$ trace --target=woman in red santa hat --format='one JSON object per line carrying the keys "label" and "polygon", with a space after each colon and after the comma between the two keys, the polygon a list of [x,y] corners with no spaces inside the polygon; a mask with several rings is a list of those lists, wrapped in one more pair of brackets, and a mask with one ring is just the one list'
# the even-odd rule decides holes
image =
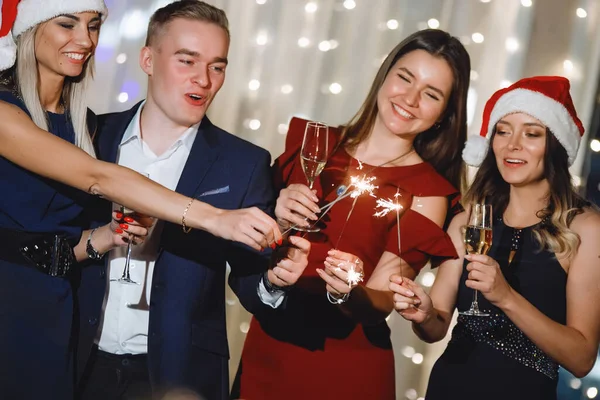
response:
{"label": "woman in red santa hat", "polygon": [[[93,204],[91,195],[45,178],[50,178],[85,191],[100,195],[142,213],[177,223],[185,223],[191,227],[200,228],[227,239],[238,240],[256,248],[264,248],[281,237],[275,222],[258,210],[222,211],[207,205],[174,193],[128,169],[96,160],[90,134],[93,130],[93,116],[85,104],[85,88],[92,74],[93,59],[101,25],[107,14],[104,0],[0,0],[0,190],[3,194],[0,200],[0,364],[0,399],[72,399],[74,368],[73,348],[79,345],[76,330],[78,312],[73,293],[78,287],[79,261],[98,259],[114,246],[122,245],[124,236],[146,234],[146,229],[130,223],[126,231],[120,229],[117,213],[111,224],[92,230],[83,210]],[[97,324],[97,319],[89,318],[89,324]],[[98,312],[102,301],[102,294],[98,299]]]}
{"label": "woman in red santa hat", "polygon": [[430,294],[408,279],[392,275],[390,287],[394,292],[395,308],[406,319],[413,322],[413,331],[426,342],[435,342],[445,338],[454,310],[467,311],[473,299],[473,290],[480,291],[479,306],[488,316],[460,315],[446,350],[433,367],[426,396],[427,400],[448,399],[555,399],[559,365],[581,378],[591,371],[596,359],[600,334],[600,251],[600,213],[574,191],[568,167],[574,162],[584,129],[576,114],[569,92],[569,82],[565,77],[529,77],[495,93],[486,104],[480,136],[470,138],[463,153],[463,160],[479,169],[463,200],[468,205],[487,203],[493,206],[493,240],[489,254],[466,254],[463,240],[468,212],[457,215],[448,229],[461,257],[442,264]]}

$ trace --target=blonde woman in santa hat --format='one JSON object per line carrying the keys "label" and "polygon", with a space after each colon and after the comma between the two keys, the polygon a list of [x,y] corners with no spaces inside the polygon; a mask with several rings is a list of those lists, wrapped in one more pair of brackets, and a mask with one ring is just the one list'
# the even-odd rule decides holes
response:
{"label": "blonde woman in santa hat", "polygon": [[[91,77],[94,51],[98,41],[99,29],[108,12],[103,0],[0,0],[1,18],[0,37],[0,105],[0,220],[0,399],[68,399],[73,397],[73,349],[79,345],[76,330],[78,312],[73,293],[78,287],[79,262],[90,259],[99,260],[110,248],[123,244],[123,237],[146,235],[147,229],[117,214],[111,224],[90,231],[85,208],[91,207],[93,196],[43,177],[51,178],[79,189],[101,195],[143,213],[181,224],[186,232],[189,227],[202,228],[218,236],[243,242],[255,248],[263,248],[281,239],[276,223],[258,209],[223,211],[174,193],[128,169],[95,160],[90,133],[94,127],[84,100],[86,84]],[[84,323],[98,324],[97,318],[86,316]],[[103,296],[101,292],[97,298],[99,312]]]}
{"label": "blonde woman in santa hat", "polygon": [[[433,367],[426,396],[427,400],[446,399],[555,399],[559,365],[580,378],[588,374],[596,359],[600,334],[600,251],[600,214],[575,192],[568,169],[574,160],[584,130],[573,105],[567,78],[549,76],[526,78],[494,94],[486,104],[481,135],[468,140],[462,157],[468,164],[480,167],[463,200],[465,205],[487,203],[493,206],[493,241],[488,255],[466,255],[443,263],[429,295],[411,280],[392,275],[390,287],[394,293],[395,308],[404,318],[412,322],[415,333],[426,342],[435,342],[445,338],[454,310],[467,311],[473,299],[473,290],[480,291],[479,306],[488,316],[460,315],[446,350]],[[467,219],[467,212],[456,216],[448,229],[459,254],[464,255],[463,237]]]}
{"label": "blonde woman in santa hat", "polygon": [[[281,233],[275,221],[262,211],[256,208],[233,210],[218,209],[206,203],[175,193],[131,170],[111,163],[100,162],[95,159],[86,130],[93,135],[94,130],[86,126],[83,120],[87,110],[81,93],[91,72],[95,42],[92,51],[85,52],[83,64],[80,54],[70,53],[63,47],[56,53],[54,62],[64,68],[66,61],[83,65],[81,75],[65,78],[48,105],[45,98],[40,101],[42,107],[36,111],[27,110],[29,115],[24,115],[21,109],[6,98],[0,99],[0,155],[13,163],[34,173],[125,206],[140,213],[181,225],[185,232],[192,228],[204,230],[218,237],[242,243],[258,250],[264,249],[282,241]],[[19,44],[26,31],[51,20],[60,25],[55,17],[76,10],[90,9],[95,12],[100,8],[99,18],[104,21],[106,8],[103,0],[0,0],[0,71],[12,68],[18,78],[18,64],[13,66],[16,52],[13,35]],[[49,134],[44,128],[49,124],[43,120],[52,110],[59,114],[65,110],[76,134],[72,145]],[[33,87],[28,80],[34,81],[38,78],[27,71],[24,78],[15,80],[19,87],[30,87],[30,93],[13,93],[20,103],[36,109]],[[6,88],[15,82],[7,70],[2,76]],[[33,69],[39,67],[40,63],[35,64],[31,53],[27,59]],[[35,51],[46,51],[48,42],[44,42],[43,46],[35,47]],[[91,35],[95,24],[100,25],[97,19],[88,26]],[[70,21],[61,28],[69,30],[74,21]]]}

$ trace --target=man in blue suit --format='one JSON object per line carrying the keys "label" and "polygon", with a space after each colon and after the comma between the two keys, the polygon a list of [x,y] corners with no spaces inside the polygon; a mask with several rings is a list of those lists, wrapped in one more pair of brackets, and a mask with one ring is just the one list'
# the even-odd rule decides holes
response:
{"label": "man in blue suit", "polygon": [[[121,276],[124,264],[124,251],[109,252],[107,259],[110,282],[104,302],[103,318],[95,318],[100,305],[90,303],[94,291],[103,290],[106,279],[101,269],[85,268],[82,287],[80,343],[87,343],[99,324],[97,340],[81,382],[80,397],[85,400],[138,399],[170,388],[187,388],[210,400],[228,398],[228,348],[225,319],[225,289],[226,261],[230,266],[229,283],[246,309],[255,314],[266,313],[283,305],[287,288],[294,284],[306,266],[310,244],[304,239],[291,237],[289,246],[274,268],[269,269],[269,260],[264,253],[214,237],[203,231],[188,231],[180,226],[158,221],[143,244],[132,248],[131,278],[138,284],[127,285],[115,280]],[[214,126],[204,114],[224,82],[229,44],[228,21],[223,11],[200,1],[182,0],[158,9],[150,21],[146,46],[141,50],[140,65],[149,77],[147,99],[128,111],[100,116],[97,143],[98,158],[129,167],[170,188],[223,209],[255,207],[269,211],[275,202],[270,173],[270,157],[268,152]],[[126,231],[134,220],[123,215],[121,230]],[[86,359],[87,352],[80,349],[80,360]]]}

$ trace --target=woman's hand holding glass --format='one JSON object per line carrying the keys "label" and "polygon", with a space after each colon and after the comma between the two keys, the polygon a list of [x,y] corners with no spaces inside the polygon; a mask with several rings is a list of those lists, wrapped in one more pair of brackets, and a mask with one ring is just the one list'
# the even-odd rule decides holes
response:
{"label": "woman's hand holding glass", "polygon": [[108,225],[114,245],[113,247],[120,247],[127,246],[129,242],[136,245],[143,243],[155,221],[154,218],[135,213],[129,216],[124,216],[122,212],[113,210],[111,223]]}
{"label": "woman's hand holding glass", "polygon": [[406,320],[419,324],[426,322],[429,318],[433,310],[432,300],[422,287],[410,279],[397,274],[393,274],[390,278],[389,288],[393,293],[394,309]]}
{"label": "woman's hand holding glass", "polygon": [[309,220],[315,221],[319,218],[315,215],[321,211],[317,203],[319,199],[316,195],[314,190],[310,190],[308,186],[301,184],[291,184],[280,192],[276,205],[275,214],[277,218],[277,222],[282,230],[287,230],[293,227],[310,227]]}
{"label": "woman's hand holding glass", "polygon": [[468,278],[465,283],[467,287],[477,290],[491,303],[502,309],[502,303],[508,299],[513,292],[513,290],[506,280],[497,261],[487,255],[475,254],[469,254],[464,256],[469,262],[466,267],[468,274]]}
{"label": "woman's hand holding glass", "polygon": [[128,245],[129,237],[136,244],[143,243],[148,234],[150,228],[154,223],[155,219],[153,218],[139,215],[131,219],[130,222],[125,221],[121,213],[114,211],[112,214],[112,219],[110,223],[96,229],[93,234],[91,240],[92,246],[98,251],[103,254],[117,247],[124,247]]}

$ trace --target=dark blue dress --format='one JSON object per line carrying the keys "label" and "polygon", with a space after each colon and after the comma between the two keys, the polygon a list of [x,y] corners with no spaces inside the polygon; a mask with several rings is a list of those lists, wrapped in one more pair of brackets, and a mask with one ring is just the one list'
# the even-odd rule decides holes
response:
{"label": "dark blue dress", "polygon": [[[473,400],[551,400],[557,398],[558,364],[531,342],[510,320],[502,311],[489,303],[483,296],[479,296],[479,308],[492,313],[490,317],[459,316],[447,348],[432,369],[426,396],[426,400],[450,399]],[[567,275],[552,252],[541,251],[532,233],[533,228],[515,229],[507,226],[498,218],[493,226],[493,243],[489,255],[498,261],[509,284],[546,316],[561,324],[566,324],[566,289]],[[464,285],[468,271],[464,270],[460,283],[457,302],[457,310],[468,310],[473,298],[473,291]],[[508,261],[511,248],[518,248],[510,265]]]}
{"label": "dark blue dress", "polygon": [[[0,260],[0,399],[71,399],[73,395],[73,349],[76,344],[73,335],[75,309],[73,291],[76,284],[73,279],[49,276],[33,268]],[[65,235],[75,245],[89,225],[82,211],[91,196],[83,192],[44,178],[23,169],[0,156],[0,228]],[[74,128],[66,115],[48,113],[51,133],[74,144]],[[0,91],[0,100],[14,104],[27,111],[23,103],[9,92]]]}

